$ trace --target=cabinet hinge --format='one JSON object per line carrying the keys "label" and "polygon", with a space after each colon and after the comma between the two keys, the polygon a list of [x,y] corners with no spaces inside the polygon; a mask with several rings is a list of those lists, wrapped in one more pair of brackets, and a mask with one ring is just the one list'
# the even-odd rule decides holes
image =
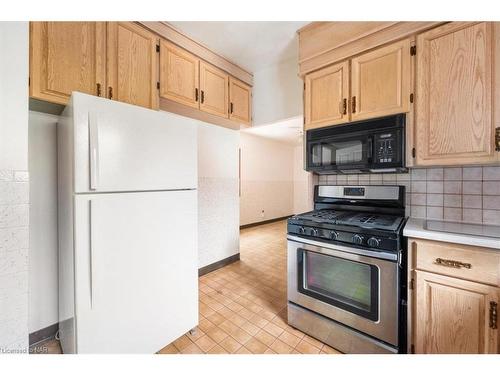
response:
{"label": "cabinet hinge", "polygon": [[156,46],[156,52],[160,52],[160,46],[158,43]]}
{"label": "cabinet hinge", "polygon": [[158,80],[156,87],[157,85],[157,89],[160,89],[160,83]]}
{"label": "cabinet hinge", "polygon": [[410,55],[412,56],[416,55],[416,46],[411,46],[410,49]]}
{"label": "cabinet hinge", "polygon": [[414,101],[414,95],[412,92],[410,95],[410,103],[413,103]]}
{"label": "cabinet hinge", "polygon": [[415,158],[416,156],[416,149],[414,148],[412,148],[412,157]]}

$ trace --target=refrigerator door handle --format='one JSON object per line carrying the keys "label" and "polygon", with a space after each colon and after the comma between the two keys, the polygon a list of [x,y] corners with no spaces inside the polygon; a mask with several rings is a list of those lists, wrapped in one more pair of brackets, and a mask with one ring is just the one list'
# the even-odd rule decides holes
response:
{"label": "refrigerator door handle", "polygon": [[90,163],[90,190],[95,190],[98,188],[99,180],[99,147],[98,128],[98,124],[97,117],[96,113],[89,112],[88,118],[89,128],[89,141]]}
{"label": "refrigerator door handle", "polygon": [[93,255],[94,257],[93,250],[94,241],[93,234],[94,232],[92,222],[92,200],[89,200],[89,277],[90,299],[90,308],[93,309],[94,305],[94,291],[93,268]]}

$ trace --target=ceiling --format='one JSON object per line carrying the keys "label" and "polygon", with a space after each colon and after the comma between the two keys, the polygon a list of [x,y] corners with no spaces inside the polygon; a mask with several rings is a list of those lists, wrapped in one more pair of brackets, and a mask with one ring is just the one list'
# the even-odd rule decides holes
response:
{"label": "ceiling", "polygon": [[285,60],[298,57],[298,39],[295,31],[310,22],[306,21],[261,21],[257,22],[251,21],[226,22],[218,21],[169,21],[167,22],[200,43],[252,73],[265,67],[273,65]]}
{"label": "ceiling", "polygon": [[303,120],[302,116],[292,118],[266,125],[254,126],[240,131],[250,134],[266,138],[296,146],[301,144],[303,135]]}

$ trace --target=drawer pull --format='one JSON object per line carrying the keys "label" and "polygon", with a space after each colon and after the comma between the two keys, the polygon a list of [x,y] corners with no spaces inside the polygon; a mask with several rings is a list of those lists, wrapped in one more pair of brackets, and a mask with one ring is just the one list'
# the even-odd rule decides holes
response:
{"label": "drawer pull", "polygon": [[471,269],[471,267],[472,267],[470,263],[465,263],[458,261],[451,260],[440,258],[436,258],[435,263],[435,264],[454,268],[462,268]]}
{"label": "drawer pull", "polygon": [[493,329],[497,329],[497,306],[498,306],[497,302],[491,301],[490,302],[490,318],[489,327]]}

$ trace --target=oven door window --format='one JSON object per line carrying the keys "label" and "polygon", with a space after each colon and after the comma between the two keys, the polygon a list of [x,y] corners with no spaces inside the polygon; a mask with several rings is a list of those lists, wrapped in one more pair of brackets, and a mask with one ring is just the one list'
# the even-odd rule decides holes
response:
{"label": "oven door window", "polygon": [[299,249],[297,254],[298,266],[298,286],[299,292],[373,321],[378,321],[379,299],[379,270],[376,266],[310,251]]}

